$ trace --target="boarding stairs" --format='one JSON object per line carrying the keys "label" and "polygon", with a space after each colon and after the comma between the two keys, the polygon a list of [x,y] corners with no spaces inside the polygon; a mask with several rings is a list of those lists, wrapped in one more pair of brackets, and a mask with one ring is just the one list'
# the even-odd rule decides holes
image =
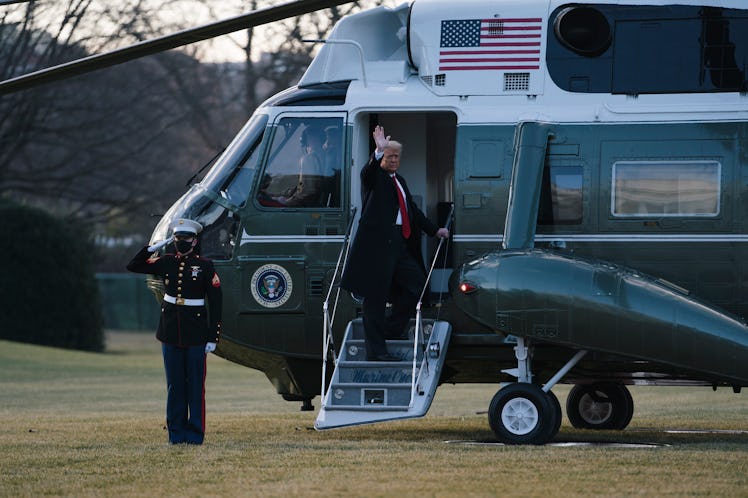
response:
{"label": "boarding stairs", "polygon": [[449,323],[442,321],[422,320],[422,325],[412,320],[408,339],[398,340],[387,340],[387,349],[391,355],[398,357],[399,361],[384,362],[380,361],[366,361],[366,354],[362,319],[358,318],[348,324],[329,388],[323,398],[322,405],[315,424],[315,429],[324,429],[399,419],[419,417],[425,415],[431,404],[439,381],[451,330]]}
{"label": "boarding stairs", "polygon": [[[332,335],[334,317],[340,293],[340,286],[331,285],[323,305],[324,328],[323,337],[322,403],[315,424],[317,430],[424,416],[429,409],[438,385],[451,333],[451,326],[448,322],[423,318],[421,311],[423,299],[444,241],[441,238],[415,310],[415,319],[411,320],[406,339],[386,341],[388,353],[398,359],[397,361],[366,361],[363,320],[358,318],[348,322],[341,347],[336,349]],[[345,240],[340,252],[333,282],[337,281],[347,258],[351,226],[349,225]],[[328,362],[335,364],[329,387],[326,386]],[[337,288],[332,307],[330,305],[333,288]],[[355,216],[355,209],[351,216],[351,225]],[[453,210],[446,219],[451,221]]]}

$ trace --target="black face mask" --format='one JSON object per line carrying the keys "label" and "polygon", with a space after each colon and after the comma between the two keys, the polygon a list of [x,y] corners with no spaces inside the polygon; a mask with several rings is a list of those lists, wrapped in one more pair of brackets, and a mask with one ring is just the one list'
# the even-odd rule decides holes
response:
{"label": "black face mask", "polygon": [[175,240],[175,246],[177,250],[180,254],[185,254],[191,251],[193,247],[192,245],[192,241],[182,240]]}

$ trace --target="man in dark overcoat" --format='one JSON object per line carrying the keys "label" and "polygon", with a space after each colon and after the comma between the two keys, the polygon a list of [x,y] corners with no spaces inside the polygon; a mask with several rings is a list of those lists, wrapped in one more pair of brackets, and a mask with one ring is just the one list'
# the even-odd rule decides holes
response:
{"label": "man in dark overcoat", "polygon": [[[205,423],[205,394],[206,354],[215,351],[221,329],[222,295],[219,278],[211,261],[199,256],[196,250],[198,241],[197,236],[203,227],[196,221],[185,219],[177,219],[172,225],[173,237],[140,250],[127,266],[130,271],[161,276],[163,280],[165,293],[161,307],[161,315],[156,337],[161,342],[167,383],[167,396],[166,417],[170,443],[200,444],[204,441]],[[159,256],[155,252],[170,247],[174,249]]]}
{"label": "man in dark overcoat", "polygon": [[[397,361],[398,359],[387,352],[385,338],[405,338],[409,320],[415,313],[415,306],[425,283],[426,274],[421,251],[421,230],[430,236],[449,237],[447,228],[440,228],[426,217],[413,201],[404,178],[397,173],[400,163],[401,144],[385,136],[384,129],[377,125],[373,133],[376,149],[361,172],[362,209],[357,231],[342,278],[341,287],[363,298],[363,315],[367,361]],[[391,315],[386,318],[386,304],[388,300],[393,304]]]}

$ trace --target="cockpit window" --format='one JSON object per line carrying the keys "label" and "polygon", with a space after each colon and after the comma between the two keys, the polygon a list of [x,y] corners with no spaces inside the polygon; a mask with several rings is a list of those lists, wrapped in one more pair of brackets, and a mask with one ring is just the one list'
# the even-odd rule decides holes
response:
{"label": "cockpit window", "polygon": [[245,204],[249,196],[260,154],[260,144],[267,120],[267,116],[262,116],[255,115],[240,133],[217,164],[213,167],[202,183],[205,189],[219,194],[233,207],[240,207]]}
{"label": "cockpit window", "polygon": [[[204,227],[199,237],[198,253],[202,256],[216,260],[226,260],[231,258],[236,242],[240,219],[237,213],[211,200],[207,193],[201,185],[195,185],[175,203],[163,217],[154,231],[152,242],[170,237],[169,229],[174,219],[181,218],[188,218],[199,222]],[[167,246],[166,252],[172,249]]]}
{"label": "cockpit window", "polygon": [[340,194],[343,141],[343,118],[301,117],[288,117],[280,120],[274,134],[267,165],[260,183],[256,199],[260,206],[276,208],[327,208],[340,207]]}
{"label": "cockpit window", "polygon": [[230,145],[202,182],[194,186],[175,203],[163,217],[153,234],[153,241],[162,240],[169,236],[169,227],[174,219],[182,217],[195,220],[203,225],[203,230],[200,235],[198,250],[202,256],[217,260],[226,260],[232,258],[240,223],[239,209],[247,202],[261,153],[260,146],[268,118],[264,115],[254,115]]}

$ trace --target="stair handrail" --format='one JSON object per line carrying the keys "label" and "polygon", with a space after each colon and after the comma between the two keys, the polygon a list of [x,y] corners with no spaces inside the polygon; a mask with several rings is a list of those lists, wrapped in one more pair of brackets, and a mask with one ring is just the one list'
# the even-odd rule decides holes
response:
{"label": "stair handrail", "polygon": [[[326,371],[328,358],[330,351],[332,352],[333,362],[337,364],[337,357],[332,330],[340,296],[340,286],[336,281],[340,272],[342,278],[342,268],[344,268],[348,258],[350,246],[350,235],[357,211],[357,207],[353,207],[350,212],[350,216],[343,242],[340,249],[336,265],[325,300],[323,303],[323,353],[321,392],[321,397],[323,406],[325,402],[326,384]],[[334,287],[336,292],[331,318],[329,311],[329,303],[332,293]]]}
{"label": "stair handrail", "polygon": [[[423,332],[422,315],[421,311],[423,298],[427,289],[437,260],[445,240],[445,238],[440,238],[439,242],[423,287],[420,296],[416,305],[416,311],[415,328],[413,342],[413,353],[411,383],[411,392],[409,408],[412,408],[415,399],[416,385],[416,375],[418,347],[419,342],[424,349],[425,339]],[[445,228],[449,229],[453,218],[454,210],[454,204],[452,204],[446,221]],[[424,364],[428,369],[428,355],[424,352]]]}

